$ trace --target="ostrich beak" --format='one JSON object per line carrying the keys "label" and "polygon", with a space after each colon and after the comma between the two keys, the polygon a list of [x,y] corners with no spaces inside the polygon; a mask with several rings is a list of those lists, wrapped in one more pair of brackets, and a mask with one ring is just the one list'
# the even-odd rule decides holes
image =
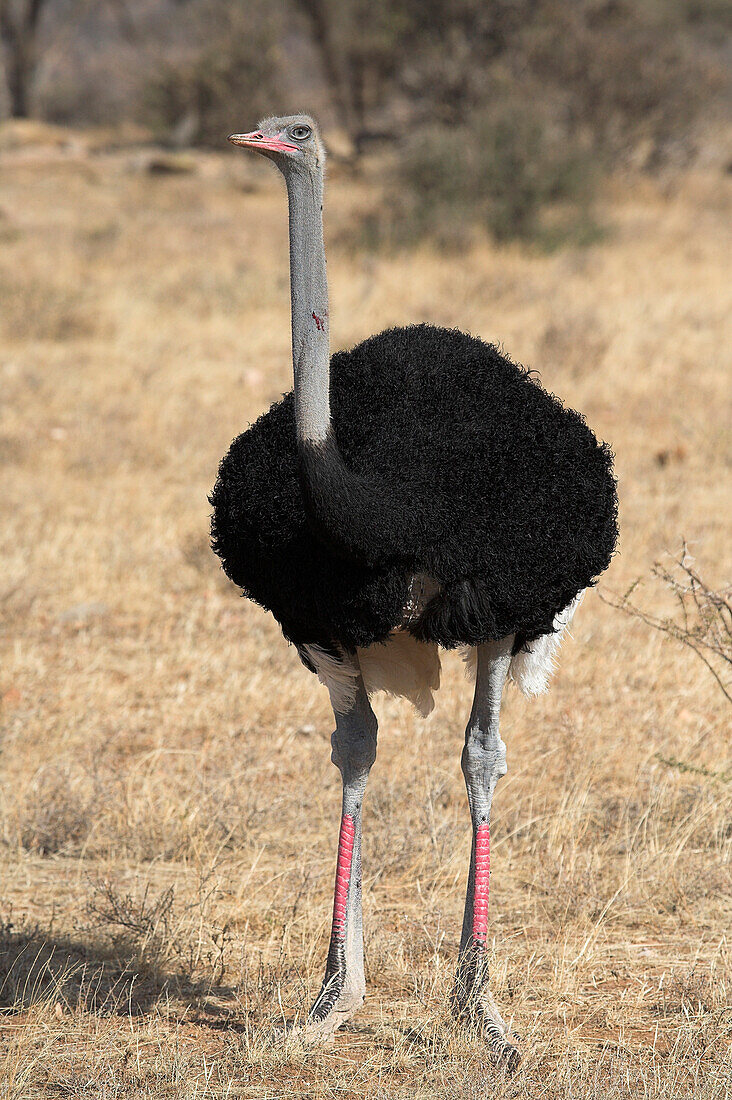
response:
{"label": "ostrich beak", "polygon": [[298,147],[285,142],[279,137],[267,137],[259,130],[244,134],[233,134],[228,136],[228,141],[235,145],[253,149],[261,153],[274,152],[284,152],[297,151]]}

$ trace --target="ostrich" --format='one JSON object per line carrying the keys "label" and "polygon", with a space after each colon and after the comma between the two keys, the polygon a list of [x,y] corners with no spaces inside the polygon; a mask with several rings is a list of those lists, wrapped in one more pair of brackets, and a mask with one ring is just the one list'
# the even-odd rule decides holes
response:
{"label": "ostrich", "polygon": [[343,788],[331,935],[323,984],[302,1028],[306,1039],[327,1039],[362,1004],[365,994],[361,900],[362,805],[369,772],[376,756],[377,722],[368,697],[380,688],[409,698],[426,714],[439,681],[439,648],[465,647],[475,668],[475,693],[461,758],[473,827],[464,917],[451,1004],[459,1019],[484,1037],[490,1058],[513,1069],[520,1057],[489,991],[486,958],[491,803],[497,781],[508,769],[498,718],[504,682],[511,678],[527,695],[544,691],[559,640],[587,586],[608,566],[617,538],[617,506],[611,451],[599,443],[583,420],[491,345],[463,332],[423,324],[390,329],[330,358],[328,299],[322,216],[325,152],[313,118],[298,115],[265,119],[252,133],[231,135],[230,142],[270,157],[285,178],[289,203],[292,353],[295,387],[233,442],[221,464],[212,496],[212,543],[229,578],[250,598],[272,612],[305,664],[328,688],[335,718],[331,758],[341,772]]}

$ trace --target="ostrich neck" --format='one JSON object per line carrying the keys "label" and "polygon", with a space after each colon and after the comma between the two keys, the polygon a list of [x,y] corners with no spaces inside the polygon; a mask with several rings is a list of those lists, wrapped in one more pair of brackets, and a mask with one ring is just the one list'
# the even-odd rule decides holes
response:
{"label": "ostrich neck", "polygon": [[330,383],[328,293],[322,217],[323,174],[295,170],[287,176],[289,210],[292,347],[296,428],[299,443],[323,443],[328,436],[330,427]]}
{"label": "ostrich neck", "polygon": [[322,218],[323,173],[312,174],[292,167],[286,175],[289,202],[293,368],[294,372],[295,421],[304,509],[316,533],[332,550],[368,566],[395,556],[391,532],[400,530],[400,550],[410,549],[410,537],[405,528],[406,504],[396,485],[386,492],[383,479],[376,482],[346,467],[331,424],[328,298]]}

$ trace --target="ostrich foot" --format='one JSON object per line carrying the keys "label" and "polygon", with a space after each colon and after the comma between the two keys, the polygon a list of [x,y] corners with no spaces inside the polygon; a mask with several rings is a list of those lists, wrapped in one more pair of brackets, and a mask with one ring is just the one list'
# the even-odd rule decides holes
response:
{"label": "ostrich foot", "polygon": [[456,984],[451,997],[452,1010],[461,1023],[478,1033],[486,1042],[490,1059],[493,1064],[511,1074],[517,1069],[521,1058],[520,1052],[511,1040],[519,1037],[510,1035],[509,1031],[486,984],[467,992],[461,982]]}
{"label": "ostrich foot", "polygon": [[333,977],[325,981],[318,996],[305,1021],[292,1029],[291,1034],[307,1044],[326,1044],[332,1042],[336,1031],[353,1016],[363,1003],[365,995],[363,991],[350,985],[341,973],[336,973]]}

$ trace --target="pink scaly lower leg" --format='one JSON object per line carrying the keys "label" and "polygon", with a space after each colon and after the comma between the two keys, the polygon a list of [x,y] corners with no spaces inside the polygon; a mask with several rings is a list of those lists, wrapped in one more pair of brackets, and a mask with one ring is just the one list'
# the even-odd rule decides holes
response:
{"label": "pink scaly lower leg", "polygon": [[341,821],[339,837],[332,925],[332,938],[342,941],[345,937],[348,891],[350,880],[354,846],[355,828],[353,817],[349,814],[344,814]]}
{"label": "pink scaly lower leg", "polygon": [[508,1030],[489,991],[487,950],[490,871],[490,837],[489,820],[494,791],[498,781],[506,771],[506,747],[500,736],[499,721],[502,691],[511,660],[513,637],[479,646],[474,701],[467,728],[461,763],[465,778],[473,828],[470,865],[456,979],[452,994],[453,1007],[459,1017],[482,1034],[493,1058],[512,1068],[518,1063],[518,1052],[508,1037]]}
{"label": "pink scaly lower leg", "polygon": [[486,821],[479,826],[475,838],[475,858],[472,935],[475,946],[485,947],[487,935],[487,922],[489,895],[490,857],[490,834],[489,825]]}

